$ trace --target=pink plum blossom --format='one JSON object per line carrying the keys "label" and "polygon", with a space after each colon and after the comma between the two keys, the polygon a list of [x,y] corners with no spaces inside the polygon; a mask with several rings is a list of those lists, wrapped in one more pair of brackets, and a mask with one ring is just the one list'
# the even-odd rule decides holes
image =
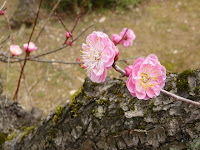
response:
{"label": "pink plum blossom", "polygon": [[36,50],[37,48],[33,42],[29,42],[29,44],[27,43],[23,45],[24,48],[27,53],[29,53]]}
{"label": "pink plum blossom", "polygon": [[114,44],[105,33],[98,31],[94,31],[93,33],[87,36],[86,40],[86,44],[83,43],[82,46],[82,56],[81,56],[85,67],[86,67],[88,77],[94,82],[101,83],[99,82],[104,82],[106,77],[107,71],[107,70],[111,68],[114,62],[115,55],[116,51],[116,47]]}
{"label": "pink plum blossom", "polygon": [[124,47],[128,48],[126,47],[132,46],[133,42],[133,41],[136,37],[133,31],[130,29],[127,30],[127,28],[124,28],[120,33],[121,38],[122,38],[124,39],[120,42]]}
{"label": "pink plum blossom", "polygon": [[121,36],[120,36],[116,34],[112,34],[112,40],[115,45],[117,45],[120,40],[122,39]]}
{"label": "pink plum blossom", "polygon": [[72,35],[70,31],[68,32],[66,32],[66,37],[67,39],[71,37],[71,35]]}
{"label": "pink plum blossom", "polygon": [[21,48],[17,45],[10,45],[9,49],[10,53],[14,56],[18,56],[22,54],[22,52]]}
{"label": "pink plum blossom", "polygon": [[160,89],[164,87],[165,83],[166,75],[166,70],[164,66],[162,66],[155,55],[151,54],[145,58],[138,58],[134,63],[132,66],[132,70],[130,74],[126,83],[127,87],[130,92],[132,96],[139,98],[137,99],[142,99],[147,100],[150,98],[154,98],[160,94]]}
{"label": "pink plum blossom", "polygon": [[128,65],[125,70],[127,76],[129,76],[132,72],[133,65],[132,67],[132,65]]}

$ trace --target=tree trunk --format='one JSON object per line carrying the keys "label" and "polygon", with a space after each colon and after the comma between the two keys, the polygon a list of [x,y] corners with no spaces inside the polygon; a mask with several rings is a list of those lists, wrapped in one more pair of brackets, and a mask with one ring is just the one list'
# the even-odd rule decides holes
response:
{"label": "tree trunk", "polygon": [[12,28],[16,28],[21,26],[23,24],[27,24],[25,25],[29,26],[34,23],[34,18],[35,20],[37,10],[36,8],[36,4],[35,0],[19,0],[19,2],[18,7],[17,7],[15,12],[14,13],[12,18],[11,19],[11,24]]}
{"label": "tree trunk", "polygon": [[[84,82],[82,89],[73,95],[70,102],[64,106],[57,106],[54,113],[53,112],[43,121],[39,124],[30,132],[24,135],[24,131],[15,136],[13,140],[6,142],[5,149],[14,150],[99,150],[126,150],[141,149],[146,150],[153,149],[164,150],[175,149],[179,150],[184,149],[192,149],[196,150],[200,149],[200,108],[174,99],[165,95],[161,94],[156,98],[147,101],[134,98],[130,95],[123,80],[107,78],[105,82],[101,84],[93,83],[88,79]],[[194,71],[190,71],[188,70],[179,75],[175,74],[169,74],[167,78],[165,89],[196,101],[200,101],[200,70]]]}

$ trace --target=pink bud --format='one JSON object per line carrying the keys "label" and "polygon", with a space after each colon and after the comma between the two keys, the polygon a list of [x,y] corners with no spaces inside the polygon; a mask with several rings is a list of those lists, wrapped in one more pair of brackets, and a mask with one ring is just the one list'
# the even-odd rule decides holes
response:
{"label": "pink bud", "polygon": [[133,66],[132,65],[128,65],[125,70],[127,76],[129,76],[132,72],[132,68]]}
{"label": "pink bud", "polygon": [[71,32],[66,32],[66,37],[67,39],[71,37],[72,33],[71,35]]}
{"label": "pink bud", "polygon": [[79,57],[75,60],[78,62],[80,62],[80,58]]}
{"label": "pink bud", "polygon": [[73,42],[70,40],[71,41],[67,41],[66,44],[72,46],[73,46]]}
{"label": "pink bud", "polygon": [[29,42],[29,44],[27,43],[23,45],[23,46],[25,50],[25,52],[29,53],[36,50],[37,48],[33,42]]}
{"label": "pink bud", "polygon": [[18,56],[22,54],[22,52],[21,48],[17,45],[10,45],[9,49],[10,53],[14,56]]}
{"label": "pink bud", "polygon": [[5,11],[0,11],[0,15],[4,15]]}
{"label": "pink bud", "polygon": [[[87,67],[83,65],[85,64],[80,64],[80,67],[84,69]],[[80,62],[80,58],[79,57],[75,60],[78,62]]]}
{"label": "pink bud", "polygon": [[116,46],[115,52],[115,56],[114,61],[117,61],[118,60],[119,50]]}

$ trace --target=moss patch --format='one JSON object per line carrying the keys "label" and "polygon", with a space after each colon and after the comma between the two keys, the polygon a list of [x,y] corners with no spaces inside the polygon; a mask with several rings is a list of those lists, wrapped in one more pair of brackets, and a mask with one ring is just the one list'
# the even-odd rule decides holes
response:
{"label": "moss patch", "polygon": [[109,100],[99,99],[95,101],[97,102],[97,103],[101,105],[108,104],[110,104],[110,101]]}
{"label": "moss patch", "polygon": [[200,95],[200,87],[196,86],[194,90],[194,93],[198,95],[199,93]]}
{"label": "moss patch", "polygon": [[0,133],[0,146],[5,142],[7,138],[7,134],[5,133]]}
{"label": "moss patch", "polygon": [[185,70],[185,71],[178,75],[177,80],[177,87],[178,91],[182,91],[185,90],[189,91],[188,77],[191,76],[195,75],[195,71],[193,70],[192,70],[188,69],[190,70]]}
{"label": "moss patch", "polygon": [[8,136],[7,136],[6,140],[9,141],[10,141],[15,137],[16,133],[17,132],[14,132],[12,133]]}
{"label": "moss patch", "polygon": [[24,129],[26,130],[20,135],[20,139],[22,139],[26,136],[30,134],[30,133],[34,131],[35,126],[31,126]]}
{"label": "moss patch", "polygon": [[63,113],[64,107],[59,105],[56,107],[55,113],[53,119],[53,125],[56,125],[58,121],[59,119],[60,121],[60,118]]}

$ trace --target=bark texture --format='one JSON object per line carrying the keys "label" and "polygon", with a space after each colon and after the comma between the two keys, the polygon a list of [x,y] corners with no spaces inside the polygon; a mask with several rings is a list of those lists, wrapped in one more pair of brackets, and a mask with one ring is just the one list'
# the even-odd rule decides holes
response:
{"label": "bark texture", "polygon": [[22,26],[20,25],[24,24],[28,26],[32,25],[34,22],[34,18],[35,20],[37,10],[36,7],[36,0],[19,0],[19,3],[11,19],[11,24],[12,28],[16,28]]}
{"label": "bark texture", "polygon": [[[107,78],[105,82],[101,84],[92,83],[89,79],[86,79],[82,88],[71,97],[71,101],[64,106],[57,106],[54,112],[51,113],[45,120],[41,122],[27,134],[22,132],[15,136],[12,140],[5,143],[4,148],[12,150],[97,150],[128,150],[139,149],[148,150],[152,149],[165,150],[182,150],[187,149],[200,150],[200,108],[175,100],[172,98],[161,94],[156,98],[146,101],[133,98],[129,93],[123,80]],[[198,70],[194,71],[188,70],[180,74],[169,74],[167,78],[165,89],[196,101],[200,101],[200,71]]]}
{"label": "bark texture", "polygon": [[[32,109],[31,112],[28,112],[18,105],[19,104],[8,99],[6,101],[6,97],[2,95],[2,86],[1,77],[0,80],[0,150],[2,149],[2,146],[5,141],[9,141],[13,139],[16,134],[28,128],[29,130],[31,125],[32,126],[38,123],[39,122],[42,115],[42,113],[39,109],[35,108]],[[5,150],[9,150],[9,148],[5,148]]]}

